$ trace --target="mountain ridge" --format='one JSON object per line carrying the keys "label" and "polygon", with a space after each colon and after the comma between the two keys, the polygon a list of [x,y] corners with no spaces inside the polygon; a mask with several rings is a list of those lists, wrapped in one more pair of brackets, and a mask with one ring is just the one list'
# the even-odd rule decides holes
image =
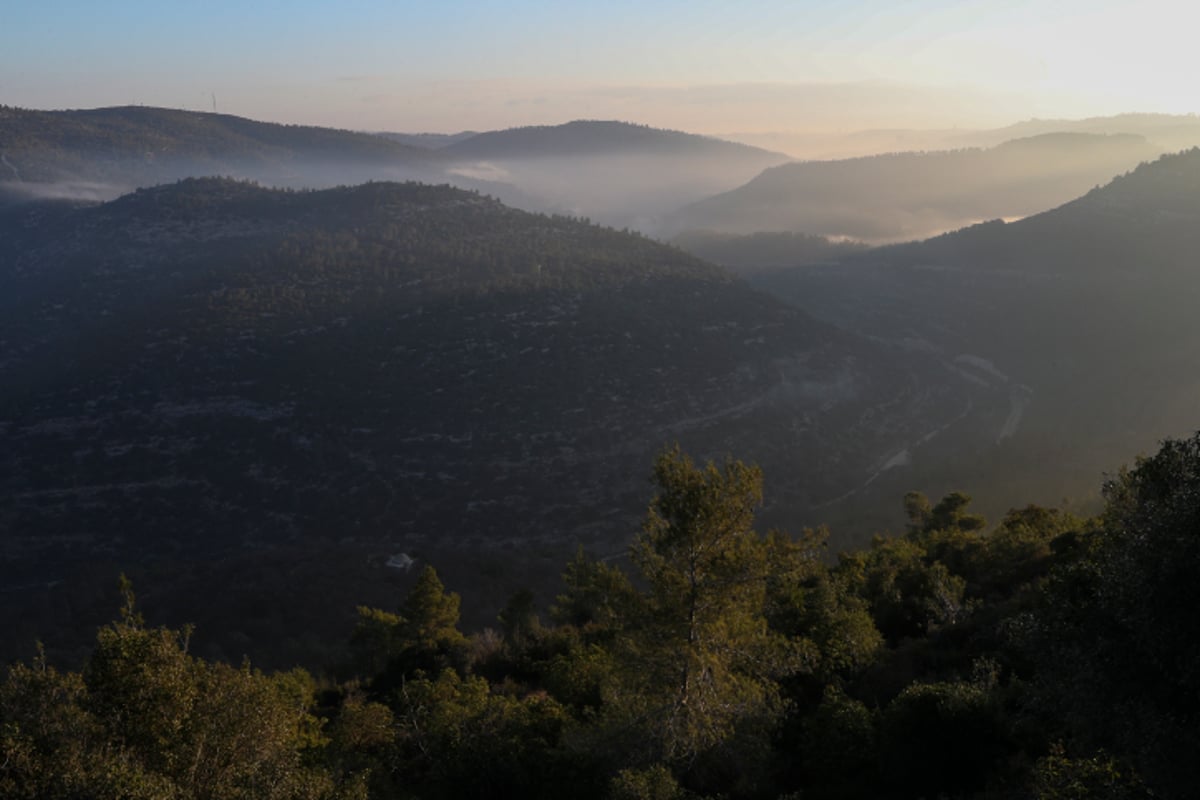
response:
{"label": "mountain ridge", "polygon": [[452,182],[460,187],[504,196],[510,203],[537,205],[516,187],[482,177],[451,173],[447,160],[434,149],[410,145],[374,134],[320,127],[262,122],[232,115],[137,106],[47,112],[0,106],[0,204],[37,199],[76,199],[88,202],[111,200],[132,190],[192,177],[227,176],[284,188],[321,188],[380,180],[418,180],[429,183]]}
{"label": "mountain ridge", "polygon": [[52,111],[42,111],[6,107],[0,110],[0,149],[17,167],[24,181],[51,180],[79,174],[65,166],[45,163],[47,155],[89,151],[103,160],[153,167],[155,163],[176,156],[215,163],[233,158],[259,163],[273,159],[329,157],[334,154],[339,158],[378,162],[427,162],[436,158],[432,151],[363,133],[323,127],[262,122],[233,115],[138,106],[120,106],[104,108]]}
{"label": "mountain ridge", "polygon": [[627,154],[682,155],[724,155],[773,160],[788,160],[786,155],[756,147],[702,135],[614,120],[592,120],[580,119],[557,125],[525,126],[481,133],[447,145],[441,150],[449,156],[467,159],[530,158]]}

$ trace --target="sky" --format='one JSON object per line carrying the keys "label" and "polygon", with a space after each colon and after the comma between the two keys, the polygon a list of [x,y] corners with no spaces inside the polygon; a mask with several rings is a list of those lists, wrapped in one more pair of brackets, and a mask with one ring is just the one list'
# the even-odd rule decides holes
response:
{"label": "sky", "polygon": [[1187,2],[1079,0],[870,0],[660,0],[586,2],[529,0],[343,0],[337,3],[308,0],[113,0],[0,0],[0,104],[45,109],[137,104],[225,112],[264,120],[374,130],[449,132],[559,123],[578,118],[617,119],[702,133],[733,131],[845,131],[878,128],[972,128],[998,126],[1034,117],[1079,117],[1135,111],[1190,113],[1200,111],[1194,80],[1200,60],[1194,43],[1200,9]]}

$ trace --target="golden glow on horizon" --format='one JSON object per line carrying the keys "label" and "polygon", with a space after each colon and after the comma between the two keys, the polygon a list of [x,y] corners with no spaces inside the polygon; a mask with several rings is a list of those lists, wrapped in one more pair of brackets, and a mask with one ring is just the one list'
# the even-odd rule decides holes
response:
{"label": "golden glow on horizon", "polygon": [[[287,36],[261,37],[279,17],[266,7],[215,0],[223,15],[182,4],[158,4],[150,14],[123,7],[81,5],[77,17],[29,4],[25,19],[0,30],[0,102],[38,108],[90,107],[133,103],[205,110],[216,93],[223,111],[259,119],[375,130],[462,130],[559,123],[578,118],[610,118],[706,133],[725,131],[846,131],[872,128],[994,127],[1029,118],[1099,116],[1133,111],[1183,113],[1200,112],[1200,96],[1194,89],[1196,30],[1200,30],[1200,8],[1172,0],[904,0],[739,0],[656,0],[650,3],[566,4],[540,16],[535,0],[513,0],[519,8],[461,0],[409,9],[393,2],[367,0],[355,15],[314,0],[299,0]],[[138,31],[118,52],[97,47],[96,27],[113,32]],[[217,52],[205,43],[219,37],[230,46]]]}

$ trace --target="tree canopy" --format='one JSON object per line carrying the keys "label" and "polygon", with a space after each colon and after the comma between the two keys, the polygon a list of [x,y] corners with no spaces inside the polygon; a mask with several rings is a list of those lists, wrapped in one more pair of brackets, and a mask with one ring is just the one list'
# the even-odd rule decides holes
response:
{"label": "tree canopy", "polygon": [[954,492],[935,504],[915,492],[902,499],[910,524],[900,536],[879,536],[867,550],[827,557],[825,531],[758,533],[753,516],[762,499],[762,471],[738,461],[696,463],[677,448],[662,451],[654,465],[655,494],[630,551],[631,572],[580,552],[564,567],[563,588],[543,623],[536,595],[518,590],[497,616],[501,629],[465,634],[459,629],[459,599],[426,564],[391,610],[361,607],[344,663],[317,679],[300,669],[272,674],[190,655],[190,629],[147,626],[126,581],[118,619],[100,629],[90,656],[79,671],[61,670],[42,657],[10,666],[0,684],[0,796],[16,798],[557,798],[892,798],[1067,799],[1189,797],[1197,781],[1196,641],[1191,634],[1200,552],[1200,435],[1165,445],[1107,483],[1105,512],[1092,520],[1033,506],[1011,510],[995,528],[969,511],[970,497]]}

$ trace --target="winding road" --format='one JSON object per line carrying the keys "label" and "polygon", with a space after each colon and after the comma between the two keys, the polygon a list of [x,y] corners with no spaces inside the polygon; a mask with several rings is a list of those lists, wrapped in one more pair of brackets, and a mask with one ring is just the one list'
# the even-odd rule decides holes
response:
{"label": "winding road", "polygon": [[16,167],[8,160],[6,154],[0,152],[0,162],[12,172],[16,182],[23,182],[20,174]]}

